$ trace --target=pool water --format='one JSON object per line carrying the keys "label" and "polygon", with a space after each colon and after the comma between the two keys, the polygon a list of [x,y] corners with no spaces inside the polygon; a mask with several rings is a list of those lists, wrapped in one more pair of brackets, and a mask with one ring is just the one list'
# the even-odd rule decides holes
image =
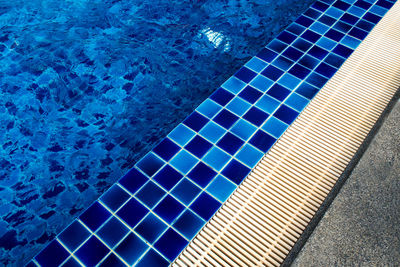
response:
{"label": "pool water", "polygon": [[0,265],[19,266],[27,262],[161,139],[171,130],[213,91],[271,39],[308,7],[313,1],[282,0],[278,1],[208,1],[194,0],[190,1],[78,0],[20,0],[10,1],[0,0],[0,246]]}

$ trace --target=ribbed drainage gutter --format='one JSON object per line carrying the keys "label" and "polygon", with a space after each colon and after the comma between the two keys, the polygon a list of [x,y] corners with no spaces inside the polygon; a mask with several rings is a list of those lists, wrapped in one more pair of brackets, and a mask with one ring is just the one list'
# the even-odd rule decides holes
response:
{"label": "ribbed drainage gutter", "polygon": [[259,265],[278,266],[283,262],[294,245],[317,211],[393,96],[400,84],[400,19],[400,3],[396,3],[328,83],[317,95],[292,125],[266,155],[235,192],[192,241],[173,264],[177,266],[252,266]]}

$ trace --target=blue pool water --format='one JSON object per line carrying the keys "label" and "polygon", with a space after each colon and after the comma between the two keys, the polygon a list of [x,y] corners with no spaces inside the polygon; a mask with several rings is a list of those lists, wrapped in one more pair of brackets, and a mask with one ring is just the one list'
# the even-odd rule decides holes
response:
{"label": "blue pool water", "polygon": [[194,1],[86,1],[82,0],[64,1],[57,0],[9,1],[0,0],[0,251],[0,265],[18,265],[25,263],[43,247],[173,128],[250,57],[255,54],[272,38],[309,6],[313,1]]}

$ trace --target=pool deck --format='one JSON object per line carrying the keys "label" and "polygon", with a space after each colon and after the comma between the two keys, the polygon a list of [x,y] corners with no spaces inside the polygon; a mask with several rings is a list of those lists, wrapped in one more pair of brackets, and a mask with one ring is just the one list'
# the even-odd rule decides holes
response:
{"label": "pool deck", "polygon": [[294,261],[292,266],[400,266],[400,178],[400,103],[398,99],[392,110],[384,120],[382,125],[353,171]]}

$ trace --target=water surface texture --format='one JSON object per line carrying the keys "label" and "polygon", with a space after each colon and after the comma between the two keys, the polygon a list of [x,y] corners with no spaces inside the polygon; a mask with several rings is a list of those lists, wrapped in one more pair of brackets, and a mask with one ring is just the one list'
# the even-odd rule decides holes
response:
{"label": "water surface texture", "polygon": [[254,55],[313,2],[288,0],[270,1],[211,1],[90,0],[20,0],[10,1],[0,0],[0,239],[0,265],[19,266],[27,262],[103,192],[123,174],[249,58]]}

